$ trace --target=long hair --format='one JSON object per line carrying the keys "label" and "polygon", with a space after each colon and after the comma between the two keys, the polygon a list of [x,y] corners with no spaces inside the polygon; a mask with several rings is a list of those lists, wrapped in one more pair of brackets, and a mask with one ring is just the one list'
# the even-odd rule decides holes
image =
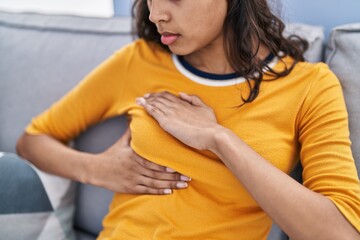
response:
{"label": "long hair", "polygon": [[[296,35],[292,35],[288,38],[284,37],[283,33],[285,25],[271,10],[267,0],[228,0],[228,6],[227,13],[223,28],[225,53],[230,64],[237,74],[245,78],[250,89],[250,93],[246,98],[242,97],[245,104],[254,101],[259,93],[261,83],[265,74],[270,75],[273,80],[288,75],[299,61],[304,61],[304,51],[308,48],[308,43],[303,39]],[[168,47],[162,44],[155,25],[149,19],[149,11],[146,0],[135,0],[133,6],[133,16],[135,19],[135,32],[138,37],[158,44],[169,52]],[[265,61],[256,57],[261,45],[267,47],[272,54],[280,59],[286,55],[294,58],[292,64],[281,71],[278,72],[270,68]],[[264,73],[264,69],[268,70]]]}

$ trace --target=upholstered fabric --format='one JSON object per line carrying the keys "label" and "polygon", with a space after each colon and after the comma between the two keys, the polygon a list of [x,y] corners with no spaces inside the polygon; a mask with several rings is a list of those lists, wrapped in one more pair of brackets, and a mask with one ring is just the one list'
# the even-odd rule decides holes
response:
{"label": "upholstered fabric", "polygon": [[343,89],[349,115],[350,137],[352,141],[352,150],[357,166],[358,174],[360,178],[360,97],[360,80],[359,76],[360,62],[360,23],[355,24],[350,24],[337,27],[332,30],[330,37],[326,57],[326,61],[330,67],[339,78]]}
{"label": "upholstered fabric", "polygon": [[105,19],[29,14],[15,14],[0,12],[0,50],[1,54],[0,69],[0,108],[2,112],[0,116],[0,151],[15,152],[15,142],[32,118],[48,107],[78,83],[87,74],[115,51],[133,39],[130,35],[130,22],[121,18]]}
{"label": "upholstered fabric", "polygon": [[[108,211],[108,207],[112,199],[113,194],[111,191],[101,188],[84,184],[79,184],[78,192],[76,200],[76,204],[75,225],[77,229],[82,230],[96,236],[102,228],[102,220]],[[121,136],[127,125],[127,120],[124,116],[113,118],[94,126],[81,135],[75,142],[74,147],[82,151],[97,153],[105,150]]]}
{"label": "upholstered fabric", "polygon": [[46,239],[61,240],[66,239],[70,240],[75,239],[72,223],[72,218],[74,211],[74,185],[71,181],[40,172],[30,164],[13,154],[0,153],[0,235],[2,239],[12,240],[25,239],[29,239],[48,240]]}
{"label": "upholstered fabric", "polygon": [[[0,118],[0,151],[15,152],[16,141],[32,117],[47,108],[79,82],[87,74],[115,51],[132,40],[130,33],[130,22],[128,18],[99,19],[94,18],[17,13],[19,14],[0,12],[0,36],[7,36],[0,38],[0,50],[1,54],[0,69],[0,107],[1,111]],[[80,232],[77,239],[89,238],[94,239],[101,226],[101,221],[107,210],[108,204],[112,197],[112,193],[103,189],[82,185],[78,186],[76,217],[75,228]],[[94,152],[99,151],[105,147],[111,145],[122,132],[119,126],[124,124],[116,120],[111,120],[112,124],[102,124],[106,127],[98,126],[90,138],[82,137],[74,144],[85,151]],[[67,222],[71,225],[74,219],[73,214],[67,216]],[[13,169],[12,175],[16,178],[19,173]],[[27,237],[21,237],[17,239],[32,239]],[[73,196],[75,190],[68,193]],[[46,239],[57,239],[50,237]]]}
{"label": "upholstered fabric", "polygon": [[286,36],[290,36],[295,34],[307,40],[309,47],[305,54],[305,59],[310,62],[321,62],[323,58],[324,32],[324,28],[320,26],[309,25],[300,23],[290,23],[286,25],[286,26],[284,34]]}

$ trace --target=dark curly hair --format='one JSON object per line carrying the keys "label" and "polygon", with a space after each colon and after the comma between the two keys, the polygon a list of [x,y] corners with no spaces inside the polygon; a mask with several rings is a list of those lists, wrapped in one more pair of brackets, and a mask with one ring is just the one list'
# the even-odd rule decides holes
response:
{"label": "dark curly hair", "polygon": [[[272,12],[267,0],[227,0],[228,4],[227,13],[223,27],[224,31],[224,47],[228,61],[237,74],[245,78],[250,89],[250,93],[246,98],[242,97],[245,104],[254,101],[259,93],[260,85],[265,74],[270,75],[272,80],[288,75],[299,61],[304,61],[304,51],[308,48],[308,43],[303,39],[296,35],[292,35],[287,38],[282,35],[286,25]],[[133,6],[134,28],[134,32],[138,37],[158,44],[169,52],[168,47],[162,44],[160,40],[160,36],[154,23],[149,20],[149,11],[146,0],[135,0]],[[268,48],[270,52],[280,59],[286,55],[290,56],[294,59],[293,63],[282,71],[278,72],[270,68],[263,60],[256,58],[258,52],[261,44]],[[262,70],[267,69],[266,74]]]}

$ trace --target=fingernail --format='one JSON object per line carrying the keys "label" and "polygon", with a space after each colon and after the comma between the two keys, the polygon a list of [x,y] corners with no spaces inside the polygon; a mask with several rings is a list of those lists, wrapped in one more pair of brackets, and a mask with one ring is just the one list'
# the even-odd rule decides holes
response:
{"label": "fingernail", "polygon": [[164,191],[164,194],[172,194],[172,190],[170,189],[164,189],[163,193]]}
{"label": "fingernail", "polygon": [[191,181],[191,178],[187,177],[188,176],[181,175],[180,178],[182,181]]}
{"label": "fingernail", "polygon": [[166,167],[166,172],[173,173],[177,172],[176,171],[168,167]]}
{"label": "fingernail", "polygon": [[142,97],[138,97],[140,98],[136,98],[136,103],[141,106],[144,106],[142,105],[146,104],[146,100]]}
{"label": "fingernail", "polygon": [[177,188],[185,188],[189,185],[185,182],[177,182],[176,185]]}
{"label": "fingernail", "polygon": [[144,95],[143,94],[143,98],[147,98],[151,96],[150,95],[152,94],[148,93]]}

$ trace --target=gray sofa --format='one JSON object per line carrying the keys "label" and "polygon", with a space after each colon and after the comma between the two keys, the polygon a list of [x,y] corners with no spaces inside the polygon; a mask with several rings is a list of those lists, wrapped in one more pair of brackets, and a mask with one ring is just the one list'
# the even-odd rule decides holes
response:
{"label": "gray sofa", "polygon": [[[87,185],[69,182],[68,180],[47,175],[41,172],[15,155],[15,143],[31,118],[47,108],[74,86],[88,73],[100,63],[123,45],[132,41],[130,33],[130,20],[126,18],[102,19],[67,16],[54,16],[0,12],[0,112],[0,194],[0,235],[6,239],[77,239],[86,240],[95,239],[101,228],[101,223],[113,194],[107,190]],[[358,173],[360,164],[360,109],[357,104],[360,100],[360,83],[356,73],[360,64],[360,24],[339,27],[334,30],[329,40],[327,54],[323,55],[324,38],[322,28],[297,24],[289,27],[287,35],[294,31],[307,38],[312,45],[306,56],[311,61],[326,61],[339,77],[343,85],[350,117],[351,138],[353,142],[354,156],[358,164]],[[94,152],[101,152],[113,143],[122,133],[126,126],[126,118],[116,117],[92,127],[73,141],[73,147],[83,151]],[[285,235],[274,225],[268,240],[288,239]]]}

